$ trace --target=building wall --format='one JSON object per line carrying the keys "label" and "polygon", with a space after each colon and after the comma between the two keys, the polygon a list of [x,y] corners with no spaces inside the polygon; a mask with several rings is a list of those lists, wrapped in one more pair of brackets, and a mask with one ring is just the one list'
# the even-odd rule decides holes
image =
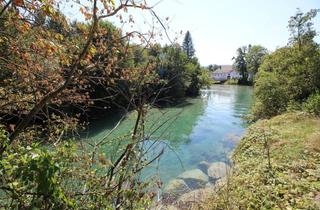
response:
{"label": "building wall", "polygon": [[240,73],[236,71],[232,71],[230,74],[230,79],[240,79],[241,77]]}
{"label": "building wall", "polygon": [[224,81],[230,79],[240,79],[241,77],[240,73],[234,70],[233,71],[225,73],[215,73],[214,71],[212,76],[214,80],[220,81]]}

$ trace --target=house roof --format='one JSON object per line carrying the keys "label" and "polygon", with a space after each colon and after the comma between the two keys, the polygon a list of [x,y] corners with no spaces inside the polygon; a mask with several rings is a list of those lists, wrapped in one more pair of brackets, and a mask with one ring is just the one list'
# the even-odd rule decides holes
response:
{"label": "house roof", "polygon": [[220,68],[219,68],[215,71],[212,73],[229,73],[234,70],[232,65],[221,65]]}

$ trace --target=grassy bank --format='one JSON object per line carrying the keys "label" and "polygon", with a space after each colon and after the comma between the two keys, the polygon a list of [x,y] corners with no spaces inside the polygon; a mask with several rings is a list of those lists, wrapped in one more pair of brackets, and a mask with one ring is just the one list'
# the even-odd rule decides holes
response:
{"label": "grassy bank", "polygon": [[231,174],[223,187],[219,190],[217,194],[211,197],[201,206],[205,209],[320,209],[320,120],[304,113],[288,113],[273,118],[269,120],[263,120],[259,121],[250,127],[238,146],[233,155],[234,167]]}

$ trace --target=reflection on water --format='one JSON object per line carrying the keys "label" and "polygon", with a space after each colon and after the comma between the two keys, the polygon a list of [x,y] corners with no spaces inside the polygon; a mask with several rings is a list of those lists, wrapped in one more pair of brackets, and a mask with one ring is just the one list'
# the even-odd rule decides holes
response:
{"label": "reflection on water", "polygon": [[[166,147],[165,151],[158,162],[143,170],[143,178],[150,178],[157,175],[165,184],[171,179],[176,177],[185,170],[196,168],[197,164],[204,160],[210,162],[221,161],[225,161],[226,155],[234,148],[245,128],[246,124],[242,121],[241,116],[245,114],[250,106],[252,99],[252,87],[238,86],[215,85],[208,89],[201,91],[201,97],[194,99],[189,99],[186,104],[177,107],[162,109],[152,109],[147,116],[147,123],[146,127],[147,133],[152,134],[150,139],[154,139],[161,140],[160,146],[155,149],[154,154],[158,153],[161,146]],[[91,139],[100,139],[107,134],[120,116],[114,116],[113,118],[97,123],[91,131]],[[134,112],[126,118],[121,124],[116,132],[110,138],[117,137],[124,134],[129,134],[133,127],[135,116]],[[165,126],[160,126],[165,122]]]}

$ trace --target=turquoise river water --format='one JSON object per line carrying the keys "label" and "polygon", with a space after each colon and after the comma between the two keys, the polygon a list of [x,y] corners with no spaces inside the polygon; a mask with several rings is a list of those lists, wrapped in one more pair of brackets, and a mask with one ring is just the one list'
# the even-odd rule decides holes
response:
{"label": "turquoise river water", "polygon": [[[198,163],[202,161],[214,162],[219,161],[227,161],[227,156],[234,148],[247,125],[241,117],[246,114],[252,103],[252,87],[240,86],[215,85],[210,88],[201,91],[201,96],[197,98],[189,99],[182,105],[169,108],[159,109],[152,109],[147,116],[147,120],[146,133],[150,134],[153,140],[158,140],[151,148],[149,153],[150,159],[154,156],[164,147],[164,154],[155,162],[143,171],[143,178],[148,179],[158,177],[166,184],[171,179],[175,178],[184,171],[196,168]],[[89,131],[88,137],[92,140],[98,140],[104,137],[117,123],[120,117],[115,115],[95,123]],[[135,113],[131,113],[119,126],[112,134],[109,138],[116,138],[130,133],[134,125]],[[105,145],[106,149],[115,146],[110,143]],[[145,146],[148,147],[151,143]]]}

